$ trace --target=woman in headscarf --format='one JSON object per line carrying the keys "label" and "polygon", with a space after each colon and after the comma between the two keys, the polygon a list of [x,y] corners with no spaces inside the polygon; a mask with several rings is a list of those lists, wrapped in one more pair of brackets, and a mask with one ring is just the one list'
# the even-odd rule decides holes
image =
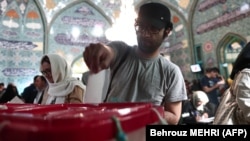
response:
{"label": "woman in headscarf", "polygon": [[64,58],[57,54],[47,54],[42,57],[40,65],[40,70],[43,75],[44,75],[48,82],[48,89],[46,90],[41,104],[49,104],[70,103],[83,103],[84,99],[84,95],[86,90],[86,86],[80,81],[73,77],[72,78],[72,74],[70,66],[69,66]]}
{"label": "woman in headscarf", "polygon": [[230,78],[232,79],[232,83],[230,87],[224,93],[217,111],[216,112],[214,124],[217,125],[234,125],[245,124],[249,125],[250,123],[250,42],[248,42],[238,55],[233,66],[232,73],[231,71]]}
{"label": "woman in headscarf", "polygon": [[209,118],[214,116],[216,107],[213,103],[209,102],[209,101],[208,97],[206,93],[202,91],[193,91],[192,94],[191,99],[184,102],[183,101],[182,114],[182,119],[180,122],[180,124],[202,124],[204,123],[200,121],[203,119]]}
{"label": "woman in headscarf", "polygon": [[209,102],[209,99],[206,93],[202,91],[194,91],[192,97],[192,103],[197,111],[199,116],[197,116],[197,120],[201,120],[199,119],[204,118],[213,117],[215,113],[216,104],[215,106],[213,103]]}

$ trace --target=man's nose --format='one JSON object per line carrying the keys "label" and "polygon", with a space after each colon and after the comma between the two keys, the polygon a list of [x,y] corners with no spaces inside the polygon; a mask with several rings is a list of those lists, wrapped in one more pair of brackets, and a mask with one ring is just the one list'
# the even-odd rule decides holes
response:
{"label": "man's nose", "polygon": [[145,29],[141,31],[141,35],[148,37],[146,36],[151,36],[150,32],[148,31],[150,30]]}

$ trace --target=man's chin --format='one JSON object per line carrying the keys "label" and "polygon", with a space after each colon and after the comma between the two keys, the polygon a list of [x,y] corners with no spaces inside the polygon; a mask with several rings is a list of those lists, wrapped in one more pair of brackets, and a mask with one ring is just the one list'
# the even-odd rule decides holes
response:
{"label": "man's chin", "polygon": [[144,53],[146,54],[150,54],[155,51],[152,50],[144,47],[139,47],[139,50]]}

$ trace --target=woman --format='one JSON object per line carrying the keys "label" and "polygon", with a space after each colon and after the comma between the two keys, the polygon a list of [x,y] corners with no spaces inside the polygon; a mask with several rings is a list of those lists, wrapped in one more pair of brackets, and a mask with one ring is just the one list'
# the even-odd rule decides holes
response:
{"label": "woman", "polygon": [[9,83],[5,91],[0,99],[0,103],[6,103],[10,101],[15,97],[16,97],[16,96],[20,98],[18,91],[16,87],[13,83]]}
{"label": "woman", "polygon": [[240,53],[237,57],[232,70],[230,77],[233,80],[231,86],[224,93],[217,111],[215,117],[214,124],[224,124],[231,125],[246,124],[250,124],[250,42],[248,42],[246,46],[242,49]]}
{"label": "woman", "polygon": [[234,64],[232,72],[230,76],[231,79],[233,80],[232,85],[232,91],[236,96],[236,102],[238,106],[236,113],[234,124],[250,124],[250,42],[247,43],[247,44],[242,50],[238,56]]}
{"label": "woman", "polygon": [[72,76],[71,69],[64,58],[56,54],[47,54],[42,57],[40,66],[40,70],[43,75],[44,75],[48,82],[48,89],[46,90],[41,104],[48,104],[69,103],[83,103],[84,98],[84,94],[86,90],[86,88],[82,83],[82,82],[73,77]]}
{"label": "woman", "polygon": [[214,116],[215,112],[215,107],[216,107],[213,103],[209,102],[209,101],[208,97],[206,93],[202,91],[193,91],[190,100],[183,101],[182,114],[182,118],[180,122],[180,124],[203,124],[205,123],[201,121],[204,119],[209,118]]}

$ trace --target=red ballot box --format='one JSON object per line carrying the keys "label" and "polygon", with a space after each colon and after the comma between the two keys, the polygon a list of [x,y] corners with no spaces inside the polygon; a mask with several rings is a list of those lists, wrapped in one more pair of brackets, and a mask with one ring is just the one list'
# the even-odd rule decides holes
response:
{"label": "red ballot box", "polygon": [[133,140],[138,141],[145,140],[145,129],[146,125],[159,123],[163,116],[163,107],[153,105],[149,103],[102,103],[98,104],[64,104],[46,105],[24,104],[4,104],[0,105],[0,141],[16,141],[14,140],[23,141],[101,141],[122,140],[126,139],[129,141]]}

